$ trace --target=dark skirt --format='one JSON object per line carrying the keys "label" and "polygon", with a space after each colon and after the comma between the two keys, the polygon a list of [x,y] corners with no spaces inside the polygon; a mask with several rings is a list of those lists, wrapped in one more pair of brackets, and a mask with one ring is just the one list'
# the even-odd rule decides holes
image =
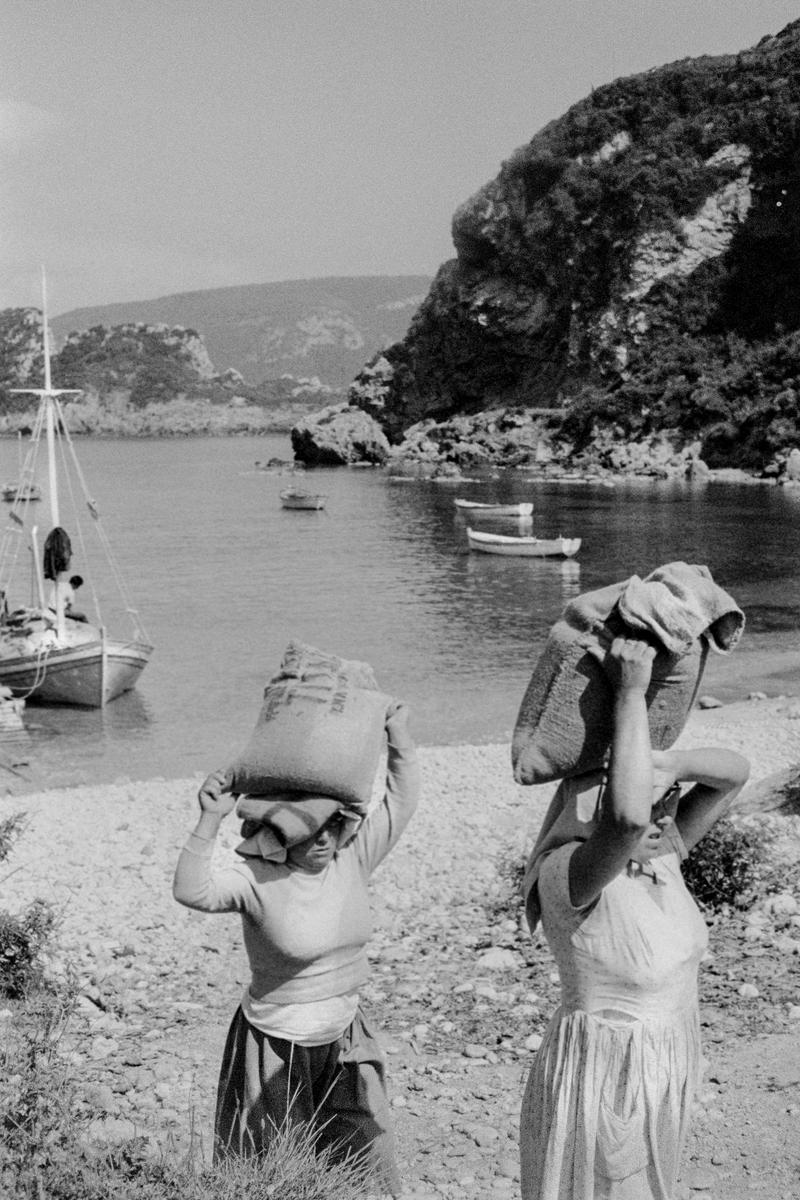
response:
{"label": "dark skirt", "polygon": [[396,1195],[401,1189],[396,1161],[393,1125],[386,1089],[384,1061],[378,1045],[359,1009],[350,1027],[334,1042],[316,1047],[306,1047],[262,1033],[249,1024],[239,1007],[231,1024],[223,1056],[217,1096],[215,1127],[215,1157],[261,1155],[286,1121],[305,1123],[315,1128],[318,1148],[331,1147],[335,1159],[357,1156],[365,1158],[384,1190]]}

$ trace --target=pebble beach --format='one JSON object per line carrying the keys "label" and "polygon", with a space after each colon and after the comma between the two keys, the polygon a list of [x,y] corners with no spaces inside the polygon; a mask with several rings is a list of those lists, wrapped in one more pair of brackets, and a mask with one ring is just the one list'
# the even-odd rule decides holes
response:
{"label": "pebble beach", "polygon": [[[556,976],[542,946],[535,975],[526,966],[526,936],[513,902],[513,871],[532,842],[555,786],[519,787],[511,777],[509,745],[422,747],[423,803],[402,841],[374,876],[375,937],[371,949],[373,976],[364,998],[386,1050],[408,1196],[518,1195],[517,1117],[524,1078],[541,1029],[557,1003]],[[179,780],[155,779],[5,796],[0,801],[0,818],[23,811],[27,825],[0,878],[3,907],[13,910],[40,896],[59,911],[58,948],[48,969],[76,971],[81,995],[64,1050],[81,1085],[91,1138],[101,1144],[138,1133],[178,1148],[194,1138],[210,1152],[214,1090],[225,1034],[248,974],[237,919],[189,912],[172,901],[171,882],[177,854],[196,817],[200,777]],[[752,761],[751,780],[741,798],[741,820],[770,823],[779,853],[796,857],[800,839],[800,817],[765,803],[770,779],[800,762],[800,699],[774,696],[693,711],[679,745],[718,744],[740,750]],[[800,1031],[799,940],[794,953],[796,996],[783,1006],[786,1030]],[[228,817],[216,848],[219,862],[234,854],[239,823]],[[799,895],[783,931],[800,939]],[[728,1200],[727,1193],[685,1186],[685,1195]],[[757,796],[757,813],[747,813],[747,796]]]}

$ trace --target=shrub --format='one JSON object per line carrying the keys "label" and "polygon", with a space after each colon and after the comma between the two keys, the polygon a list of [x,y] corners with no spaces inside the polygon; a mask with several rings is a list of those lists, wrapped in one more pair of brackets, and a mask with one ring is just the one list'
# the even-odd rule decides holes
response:
{"label": "shrub", "polygon": [[[40,960],[56,924],[56,911],[45,901],[38,898],[19,914],[13,914],[0,910],[0,994],[9,998],[18,998],[39,980],[41,967]],[[25,814],[17,813],[0,821],[0,864],[7,859],[15,842],[25,827]]]}
{"label": "shrub", "polygon": [[18,915],[0,911],[0,993],[10,998],[18,998],[39,980],[41,969],[41,956],[56,925],[56,914],[51,905],[40,899],[36,899]]}
{"label": "shrub", "polygon": [[720,911],[726,907],[745,908],[752,903],[766,873],[766,852],[767,837],[762,831],[740,827],[723,818],[694,848],[683,865],[684,881],[698,904],[714,911]]}
{"label": "shrub", "polygon": [[365,1165],[355,1158],[335,1162],[332,1150],[317,1147],[317,1133],[307,1125],[287,1122],[279,1128],[269,1149],[262,1157],[234,1158],[207,1166],[193,1129],[188,1152],[181,1155],[171,1143],[158,1143],[141,1134],[109,1147],[92,1147],[86,1136],[90,1122],[103,1114],[93,1111],[73,1073],[70,1056],[61,1049],[78,993],[74,977],[62,984],[28,994],[3,1025],[0,1040],[0,1196],[13,1200],[177,1200],[357,1200],[377,1190],[370,1187]]}

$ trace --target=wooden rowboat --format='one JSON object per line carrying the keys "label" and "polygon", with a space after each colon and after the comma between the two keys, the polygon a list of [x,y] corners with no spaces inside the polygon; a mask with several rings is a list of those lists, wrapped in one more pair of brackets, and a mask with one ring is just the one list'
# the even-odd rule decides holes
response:
{"label": "wooden rowboat", "polygon": [[500,517],[526,517],[531,515],[533,511],[533,502],[527,502],[503,504],[483,503],[457,498],[454,501],[456,508],[470,515]]}
{"label": "wooden rowboat", "polygon": [[532,536],[512,536],[493,534],[466,528],[470,550],[499,555],[533,557],[558,557],[569,558],[576,555],[581,545],[581,539],[560,537],[549,539],[543,539]]}
{"label": "wooden rowboat", "polygon": [[3,501],[11,503],[18,501],[39,501],[42,497],[41,489],[36,484],[25,481],[18,483],[3,485],[0,491],[0,495]]}
{"label": "wooden rowboat", "polygon": [[280,493],[281,506],[288,509],[319,510],[325,507],[327,496],[323,494],[300,491],[291,489]]}

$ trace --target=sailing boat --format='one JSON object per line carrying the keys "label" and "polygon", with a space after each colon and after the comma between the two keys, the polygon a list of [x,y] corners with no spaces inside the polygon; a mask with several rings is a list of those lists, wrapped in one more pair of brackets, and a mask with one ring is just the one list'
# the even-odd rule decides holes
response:
{"label": "sailing boat", "polygon": [[[42,318],[44,365],[44,388],[14,389],[40,398],[19,487],[8,513],[8,524],[0,542],[0,680],[16,696],[42,703],[100,708],[134,686],[153,649],[126,592],[125,584],[100,521],[97,505],[89,496],[64,417],[59,397],[78,390],[52,388],[44,271],[42,275]],[[93,621],[74,609],[73,583],[81,577],[70,575],[73,535],[80,546],[83,562],[88,560],[89,548],[83,534],[76,502],[72,537],[61,524],[60,485],[75,501],[81,493],[132,630],[129,640],[110,638],[93,588],[95,615]],[[40,557],[37,525],[28,521],[41,442],[46,446],[46,488],[50,528]],[[11,590],[21,575],[19,560],[22,549],[30,551],[29,602],[12,608]]]}

